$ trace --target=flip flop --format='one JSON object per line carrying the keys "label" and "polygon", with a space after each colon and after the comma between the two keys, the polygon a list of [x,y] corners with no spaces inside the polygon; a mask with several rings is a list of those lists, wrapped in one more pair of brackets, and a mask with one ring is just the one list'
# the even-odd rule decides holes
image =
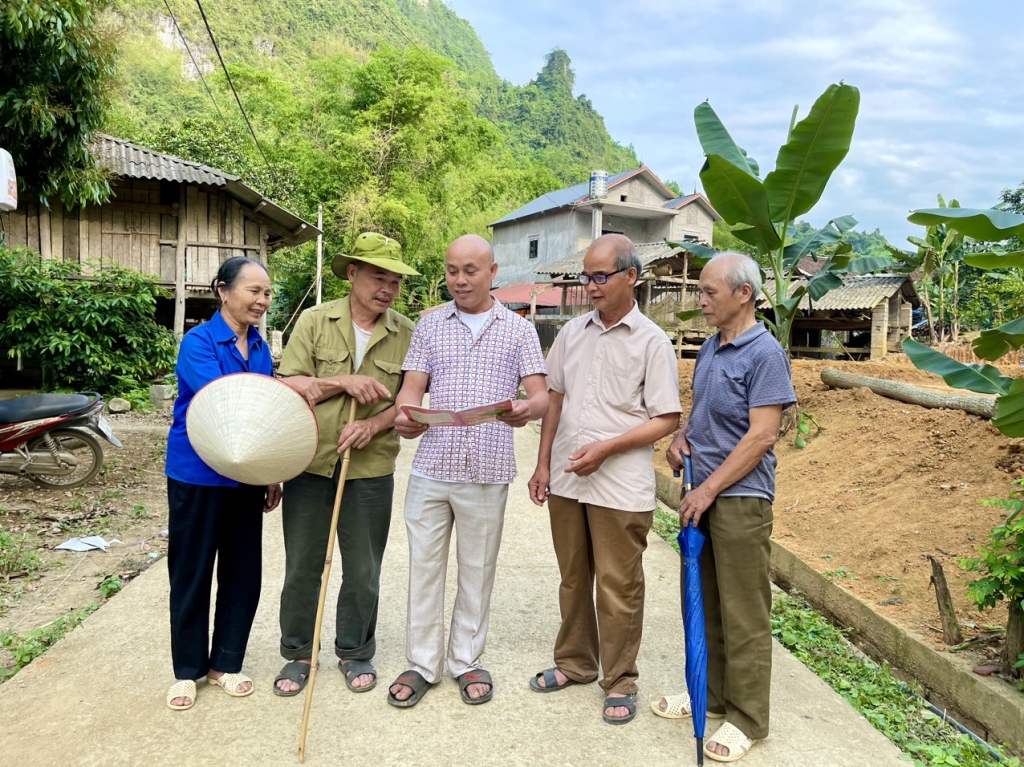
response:
{"label": "flip flop", "polygon": [[[460,695],[464,703],[471,705],[477,705],[485,703],[493,698],[494,685],[490,675],[486,670],[480,669],[474,669],[463,674],[457,677],[460,690]],[[473,684],[486,684],[491,687],[486,694],[478,698],[471,698],[466,689]]]}
{"label": "flip flop", "polygon": [[413,690],[413,694],[408,699],[400,700],[394,697],[389,688],[387,699],[388,703],[394,706],[403,708],[407,707],[411,707],[417,704],[425,694],[433,685],[426,680],[421,674],[414,670],[410,670],[405,672],[396,679],[392,686],[397,684],[406,686]]}
{"label": "flip flop", "polygon": [[[245,697],[254,693],[254,686],[251,679],[245,675],[240,673],[225,673],[220,677],[215,679],[207,677],[208,684],[219,686],[229,695],[233,697]],[[247,682],[250,684],[249,690],[242,692],[237,691],[238,686]]]}
{"label": "flip flop", "polygon": [[[559,685],[555,673],[558,667],[552,667],[536,674],[529,682],[531,689],[537,692],[544,693],[559,691],[573,685],[580,684],[566,675],[566,683]],[[544,686],[540,686],[539,681],[543,676]]]}
{"label": "flip flop", "polygon": [[[634,719],[636,715],[636,705],[637,694],[633,693],[622,697],[606,697],[603,705],[602,712],[604,721],[609,724],[616,725],[626,724]],[[612,707],[624,707],[628,709],[629,713],[624,717],[611,717],[604,713],[606,709]]]}
{"label": "flip flop", "polygon": [[[707,739],[703,749],[705,756],[715,761],[722,762],[734,762],[744,757],[750,750],[754,742],[732,724],[727,722],[720,727],[712,737]],[[722,756],[710,750],[708,744],[713,741],[728,748],[730,752],[728,756]]]}
{"label": "flip flop", "polygon": [[[304,661],[293,660],[285,664],[278,676],[274,679],[273,690],[274,694],[284,697],[289,697],[297,695],[302,692],[308,681],[312,664]],[[283,691],[277,687],[277,683],[283,680],[292,681],[298,685],[298,689],[291,691]]]}
{"label": "flip flop", "polygon": [[[359,693],[366,692],[373,689],[377,683],[377,674],[371,662],[366,660],[354,659],[339,660],[339,668],[343,674],[344,680],[346,685],[349,690],[355,693]],[[352,680],[359,676],[365,674],[369,674],[373,676],[373,680],[369,685],[358,687],[353,685]]]}
{"label": "flip flop", "polygon": [[[166,705],[173,710],[181,711],[190,709],[194,704],[196,699],[197,691],[196,685],[194,680],[177,680],[169,689],[166,696]],[[177,698],[189,698],[190,702],[185,705],[172,705],[171,701]]]}

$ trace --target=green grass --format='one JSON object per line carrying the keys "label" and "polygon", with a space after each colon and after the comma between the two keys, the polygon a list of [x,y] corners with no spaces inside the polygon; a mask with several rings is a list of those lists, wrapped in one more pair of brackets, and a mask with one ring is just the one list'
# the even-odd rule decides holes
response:
{"label": "green grass", "polygon": [[0,633],[0,645],[9,651],[13,657],[13,664],[0,669],[0,682],[6,682],[32,661],[61,639],[70,631],[82,623],[86,617],[99,607],[95,603],[72,611],[38,629],[19,634],[9,629]]}
{"label": "green grass", "polygon": [[[836,627],[801,598],[781,594],[772,601],[772,628],[774,637],[811,670],[827,683],[903,752],[905,759],[919,767],[977,767],[999,764],[1009,767],[1021,767],[1016,757],[1006,757],[1003,749],[995,749],[1006,758],[1000,763],[982,746],[933,713],[892,674],[887,664],[878,664],[860,655],[843,630]],[[677,516],[659,508],[655,513],[654,530],[674,547],[679,528]]]}

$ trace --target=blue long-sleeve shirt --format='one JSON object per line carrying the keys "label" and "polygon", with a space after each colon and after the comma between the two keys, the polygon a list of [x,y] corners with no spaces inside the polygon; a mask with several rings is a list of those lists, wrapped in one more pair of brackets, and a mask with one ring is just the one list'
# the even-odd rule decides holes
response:
{"label": "blue long-sleeve shirt", "polygon": [[[218,311],[211,320],[192,329],[184,336],[179,350],[176,371],[178,379],[178,396],[175,402],[173,422],[168,437],[165,474],[178,481],[201,486],[238,486],[237,482],[221,475],[208,466],[196,453],[189,441],[186,430],[186,414],[193,397],[203,386],[225,375],[246,372],[273,376],[273,369],[270,351],[255,327],[249,325],[247,338],[249,349],[249,360],[244,360],[236,345],[237,336]],[[222,418],[232,419],[232,413],[224,413]]]}

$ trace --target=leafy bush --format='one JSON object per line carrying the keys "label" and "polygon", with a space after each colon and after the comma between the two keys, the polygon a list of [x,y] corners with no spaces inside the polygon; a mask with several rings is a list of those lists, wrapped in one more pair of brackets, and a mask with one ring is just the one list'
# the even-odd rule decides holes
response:
{"label": "leafy bush", "polygon": [[982,505],[1000,507],[1009,512],[1005,522],[995,527],[987,537],[987,542],[979,547],[980,556],[963,560],[960,564],[969,571],[984,574],[968,586],[968,597],[983,610],[995,608],[1005,601],[1008,607],[1007,638],[1002,660],[1004,673],[1021,677],[1023,664],[1019,662],[1024,649],[1024,531],[1024,479],[1014,480],[1015,487],[1006,499],[982,499]]}
{"label": "leafy bush", "polygon": [[121,577],[117,575],[107,575],[97,586],[101,596],[105,600],[120,592],[125,585]]}
{"label": "leafy bush", "polygon": [[26,536],[16,538],[6,531],[0,530],[0,576],[7,578],[25,573],[31,577],[44,567],[43,563],[34,551],[25,551]]}
{"label": "leafy bush", "polygon": [[103,268],[84,276],[78,264],[44,260],[30,249],[0,249],[0,348],[7,349],[9,355],[41,360],[44,372],[44,387],[89,390],[111,393],[126,392],[173,368],[177,346],[172,333],[155,322],[156,297],[166,295],[152,277],[118,267]]}

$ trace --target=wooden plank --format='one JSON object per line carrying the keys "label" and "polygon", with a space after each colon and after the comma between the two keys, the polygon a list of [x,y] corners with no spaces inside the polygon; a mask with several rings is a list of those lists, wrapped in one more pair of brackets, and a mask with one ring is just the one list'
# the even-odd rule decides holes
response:
{"label": "wooden plank", "polygon": [[148,263],[144,263],[143,258],[143,239],[142,214],[138,212],[125,212],[125,216],[130,234],[129,239],[129,261],[135,270],[143,273],[148,271]]}
{"label": "wooden plank", "polygon": [[64,227],[64,211],[62,203],[58,200],[53,203],[50,212],[50,233],[52,258],[57,261],[63,261],[64,257],[63,253]]}
{"label": "wooden plank", "polygon": [[[217,243],[221,243],[222,215],[221,204],[223,195],[216,193],[209,193],[208,239],[212,242]],[[221,261],[219,248],[209,250],[210,256],[210,271],[214,272],[219,269]],[[212,273],[210,279],[212,280],[214,275]]]}
{"label": "wooden plank", "polygon": [[24,206],[26,210],[27,228],[27,233],[26,246],[36,252],[40,252],[39,237],[39,211],[40,205],[37,203],[29,203]]}
{"label": "wooden plank", "polygon": [[78,214],[79,232],[79,243],[78,260],[83,269],[82,273],[85,274],[84,266],[89,256],[89,225],[87,209],[80,207],[77,210]]}
{"label": "wooden plank", "polygon": [[[210,242],[210,193],[200,191],[197,196],[199,209],[196,218],[198,227],[197,240]],[[215,275],[216,270],[213,264],[215,258],[212,251],[209,247],[202,247],[200,253],[201,271],[195,275],[190,275],[190,281],[198,281],[205,284],[209,283]]]}
{"label": "wooden plank", "polygon": [[65,211],[63,221],[64,236],[63,259],[67,262],[79,263],[80,259],[80,224],[79,217],[80,209],[76,208],[77,209]]}
{"label": "wooden plank", "polygon": [[187,261],[186,254],[187,249],[184,243],[188,227],[187,222],[190,218],[189,211],[189,200],[193,197],[194,187],[187,187],[181,183],[179,194],[179,214],[177,221],[178,244],[175,250],[175,271],[174,275],[175,291],[174,334],[179,339],[184,335],[185,305],[186,296],[185,291],[186,265]]}
{"label": "wooden plank", "polygon": [[102,227],[101,216],[101,209],[96,206],[88,206],[83,209],[83,215],[88,216],[89,236],[89,254],[88,258],[91,263],[87,265],[87,269],[83,269],[83,273],[92,273],[92,271],[100,267],[102,260],[102,252],[101,231]]}
{"label": "wooden plank", "polygon": [[[269,234],[268,227],[264,225],[260,225],[259,230],[260,243],[261,247],[259,254],[259,261],[266,269],[267,261],[267,242]],[[267,320],[267,316],[265,312],[260,318],[259,323],[259,332],[264,339],[268,339]]]}
{"label": "wooden plank", "polygon": [[232,231],[231,240],[236,247],[233,251],[233,256],[245,256],[246,252],[240,247],[245,245],[244,216],[241,206],[237,200],[232,199],[230,203]]}
{"label": "wooden plank", "polygon": [[52,260],[53,256],[51,245],[51,223],[50,212],[45,206],[39,205],[38,208],[39,217],[38,221],[39,231],[40,253],[44,259]]}
{"label": "wooden plank", "polygon": [[126,243],[121,235],[123,231],[123,211],[115,212],[110,206],[104,206],[101,210],[101,262],[104,267],[114,263],[125,267],[125,257]]}
{"label": "wooden plank", "polygon": [[184,253],[185,261],[185,270],[184,281],[189,281],[198,274],[197,261],[199,249],[194,247],[188,247],[180,240],[193,241],[198,240],[198,188],[188,185],[186,193],[187,204],[184,209],[184,215],[179,213],[180,220],[184,222],[185,228],[184,237],[179,233],[179,246]]}

